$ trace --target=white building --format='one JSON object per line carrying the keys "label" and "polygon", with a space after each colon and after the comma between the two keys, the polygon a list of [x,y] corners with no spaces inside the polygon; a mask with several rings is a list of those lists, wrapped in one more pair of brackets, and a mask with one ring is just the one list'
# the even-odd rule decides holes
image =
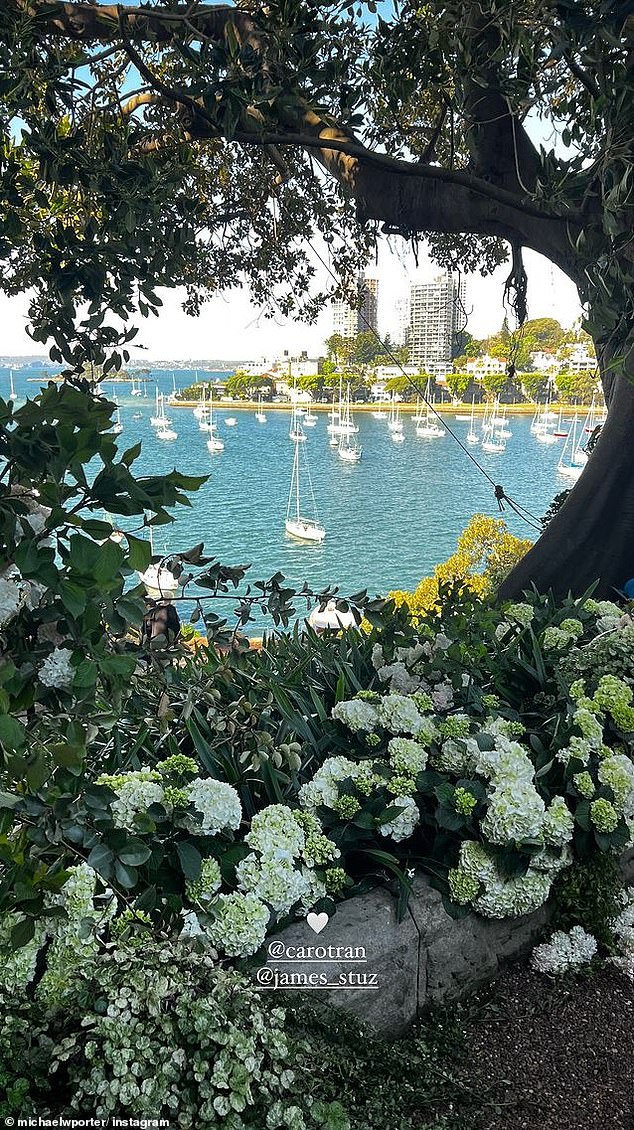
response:
{"label": "white building", "polygon": [[264,359],[244,366],[244,371],[253,376],[272,375],[281,380],[292,380],[299,377],[317,375],[319,363],[317,359],[308,358],[304,352],[298,357],[284,356],[272,359]]}
{"label": "white building", "polygon": [[437,377],[443,377],[452,371],[452,355],[455,336],[463,328],[464,316],[464,281],[446,271],[431,282],[412,285],[410,289],[409,360],[420,369]]}
{"label": "white building", "polygon": [[468,374],[475,380],[481,380],[487,376],[500,374],[505,372],[507,368],[507,363],[506,359],[498,359],[486,354],[484,355],[467,361],[464,366],[464,371]]}
{"label": "white building", "polygon": [[564,346],[559,352],[558,357],[559,369],[571,372],[582,372],[587,371],[594,372],[597,368],[597,360],[593,349],[589,349],[585,343],[580,343],[569,347]]}
{"label": "white building", "polygon": [[395,317],[396,325],[394,341],[396,346],[400,348],[409,345],[410,327],[410,301],[409,296],[396,300],[395,307]]}
{"label": "white building", "polygon": [[557,356],[554,352],[546,350],[530,351],[530,356],[531,362],[535,371],[544,373],[555,372],[561,367]]}
{"label": "white building", "polygon": [[367,277],[360,273],[357,282],[359,297],[359,303],[356,307],[343,300],[334,300],[333,305],[333,333],[337,334],[346,339],[354,338],[360,333],[370,330],[377,331],[378,327],[378,304],[379,282],[377,278]]}

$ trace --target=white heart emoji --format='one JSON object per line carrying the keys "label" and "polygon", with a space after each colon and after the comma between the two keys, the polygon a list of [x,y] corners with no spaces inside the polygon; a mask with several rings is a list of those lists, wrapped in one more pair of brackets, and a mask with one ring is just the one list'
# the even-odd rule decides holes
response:
{"label": "white heart emoji", "polygon": [[326,926],[329,920],[329,915],[325,912],[321,912],[319,915],[311,912],[307,916],[307,922],[311,929],[318,935]]}

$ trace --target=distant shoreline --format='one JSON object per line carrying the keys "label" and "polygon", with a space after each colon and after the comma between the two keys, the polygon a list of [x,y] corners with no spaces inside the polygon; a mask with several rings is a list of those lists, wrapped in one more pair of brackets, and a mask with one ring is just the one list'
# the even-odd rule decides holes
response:
{"label": "distant shoreline", "polygon": [[[290,411],[292,407],[290,402],[279,403],[234,401],[216,399],[213,406],[218,410],[245,411]],[[499,404],[500,413],[511,415],[534,415],[538,406],[534,403],[527,402],[515,404]],[[471,415],[471,404],[451,405],[446,403],[432,405],[434,411],[446,415]],[[590,405],[570,405],[551,403],[551,410],[565,414],[587,414]],[[372,413],[380,410],[388,413],[390,405],[383,402],[378,403],[352,404],[352,410],[356,413]],[[192,409],[201,405],[202,400],[189,400],[187,401],[169,401],[169,408],[187,408]],[[317,413],[330,413],[333,405],[312,403],[301,407]],[[414,414],[417,410],[416,403],[404,403],[398,402],[399,412],[405,415]],[[492,407],[492,402],[474,405],[474,416],[483,415],[486,409]]]}

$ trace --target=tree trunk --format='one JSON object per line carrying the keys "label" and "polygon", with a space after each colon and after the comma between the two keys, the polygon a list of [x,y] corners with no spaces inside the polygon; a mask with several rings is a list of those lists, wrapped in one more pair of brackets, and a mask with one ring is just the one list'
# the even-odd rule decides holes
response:
{"label": "tree trunk", "polygon": [[543,594],[552,589],[556,596],[563,597],[570,591],[576,596],[582,595],[594,582],[599,582],[594,596],[609,599],[634,575],[634,383],[625,377],[619,376],[610,380],[606,391],[609,409],[607,420],[594,451],[561,510],[550,523],[533,548],[511,572],[498,591],[499,599],[515,598],[533,585]]}

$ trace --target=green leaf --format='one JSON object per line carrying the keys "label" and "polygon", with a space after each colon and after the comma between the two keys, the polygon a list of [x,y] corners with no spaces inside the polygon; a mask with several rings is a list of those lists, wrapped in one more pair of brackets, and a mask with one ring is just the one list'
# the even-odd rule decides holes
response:
{"label": "green leaf", "polygon": [[193,881],[197,880],[200,875],[202,866],[202,858],[198,850],[191,843],[184,841],[176,843],[176,851],[179,858],[181,869],[186,879]]}
{"label": "green leaf", "polygon": [[111,877],[112,873],[112,863],[114,856],[113,851],[104,844],[101,843],[92,849],[87,858],[87,863],[103,877],[107,879]]}
{"label": "green leaf", "polygon": [[128,563],[131,568],[138,572],[144,572],[148,567],[150,563],[152,554],[151,546],[149,540],[140,539],[130,534],[126,534],[126,538],[128,545]]}
{"label": "green leaf", "polygon": [[11,945],[14,950],[19,950],[30,942],[33,938],[35,934],[35,919],[32,917],[25,917],[13,926],[10,937],[11,941]]}
{"label": "green leaf", "polygon": [[131,889],[136,886],[138,879],[138,873],[134,867],[123,864],[119,859],[115,859],[114,866],[114,870],[115,876],[120,885],[126,889]]}
{"label": "green leaf", "polygon": [[7,751],[14,752],[22,750],[26,744],[27,733],[23,724],[8,715],[4,714],[0,716],[0,743]]}
{"label": "green leaf", "polygon": [[130,839],[126,844],[124,848],[118,852],[118,858],[120,862],[127,866],[136,867],[140,866],[150,858],[151,854],[151,850],[141,839]]}

